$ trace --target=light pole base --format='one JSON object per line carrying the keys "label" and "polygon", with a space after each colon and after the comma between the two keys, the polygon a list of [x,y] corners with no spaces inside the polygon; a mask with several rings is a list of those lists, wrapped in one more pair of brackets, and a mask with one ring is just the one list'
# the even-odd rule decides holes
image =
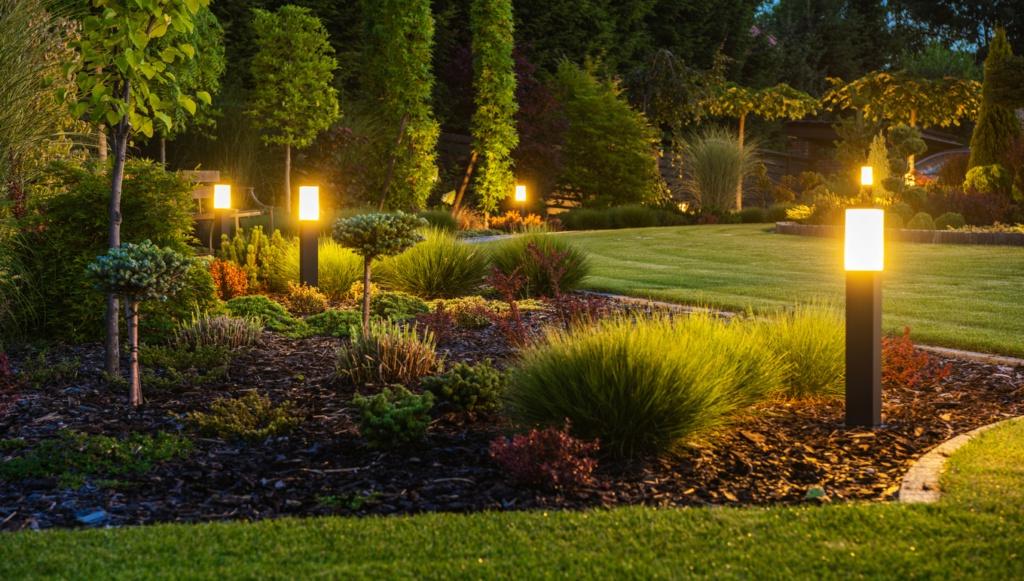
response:
{"label": "light pole base", "polygon": [[845,417],[846,425],[874,427],[881,425],[881,341],[882,337],[881,314],[881,273],[870,271],[847,271],[846,290],[846,366]]}

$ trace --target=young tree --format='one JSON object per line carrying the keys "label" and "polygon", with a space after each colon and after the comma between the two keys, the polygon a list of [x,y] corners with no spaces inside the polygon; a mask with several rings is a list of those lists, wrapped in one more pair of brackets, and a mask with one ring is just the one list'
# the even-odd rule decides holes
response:
{"label": "young tree", "polygon": [[366,28],[362,86],[363,98],[372,103],[378,117],[387,131],[375,138],[386,142],[382,147],[387,153],[388,163],[386,175],[381,182],[379,206],[401,209],[418,209],[423,207],[438,177],[435,150],[440,128],[434,117],[431,102],[434,79],[432,67],[432,50],[434,42],[434,23],[430,0],[363,0]]}
{"label": "young tree", "polygon": [[1020,124],[1013,109],[997,100],[996,90],[999,84],[992,73],[1006,66],[1013,61],[1013,54],[1004,30],[999,28],[989,46],[989,52],[984,65],[985,77],[982,93],[982,100],[979,116],[972,135],[970,146],[971,150],[968,169],[1000,163],[1021,131]]}
{"label": "young tree", "polygon": [[[171,64],[191,60],[196,49],[182,38],[193,30],[193,18],[199,9],[208,5],[210,0],[91,0],[92,10],[83,20],[80,40],[73,43],[83,58],[69,67],[76,76],[77,92],[61,95],[72,101],[72,114],[98,124],[104,123],[112,129],[115,155],[110,198],[108,243],[110,248],[120,247],[121,194],[128,139],[135,130],[150,138],[154,135],[155,123],[173,129],[174,122],[170,114],[172,104],[160,96],[162,90],[177,85],[177,78],[168,71]],[[117,373],[119,366],[119,340],[118,299],[112,292],[107,299],[106,369],[110,373]],[[194,96],[178,92],[175,102],[191,114],[197,109],[196,99],[210,105],[210,94],[199,91]]]}
{"label": "young tree", "polygon": [[286,5],[273,12],[255,8],[252,26],[257,51],[250,64],[254,86],[250,114],[256,127],[261,131],[264,143],[285,146],[285,210],[291,215],[291,149],[310,146],[318,134],[330,127],[340,116],[337,90],[331,84],[338,65],[326,31],[321,22],[309,9],[292,5]]}
{"label": "young tree", "polygon": [[[519,145],[515,119],[517,109],[515,64],[513,58],[513,35],[514,25],[511,0],[474,0],[471,6],[470,20],[473,36],[472,44],[476,109],[473,118],[474,149],[467,173],[467,179],[471,174],[478,155],[483,157],[476,185],[480,208],[489,213],[498,209],[499,202],[508,196],[514,184],[511,153]],[[460,207],[466,186],[464,181],[453,204],[455,211]]]}
{"label": "young tree", "polygon": [[396,255],[425,239],[417,230],[427,226],[427,222],[422,218],[400,212],[394,213],[382,213],[364,214],[338,220],[334,226],[333,237],[342,246],[350,248],[364,259],[363,295],[362,306],[362,327],[365,334],[369,325],[372,262],[379,257]]}
{"label": "young tree", "polygon": [[130,405],[137,407],[142,404],[142,397],[139,367],[139,303],[149,300],[164,301],[184,287],[187,274],[192,265],[192,259],[169,249],[160,249],[147,240],[140,244],[125,243],[118,248],[111,249],[87,266],[87,271],[100,290],[116,295],[125,301],[126,319],[129,325],[130,361]]}
{"label": "young tree", "polygon": [[[738,144],[741,150],[745,145],[745,125],[747,116],[751,114],[767,120],[784,119],[800,119],[817,111],[819,104],[817,100],[806,93],[795,89],[784,83],[761,89],[755,89],[738,85],[734,83],[728,83],[706,103],[710,112],[715,115],[738,118]],[[742,179],[736,190],[736,210],[742,210]]]}

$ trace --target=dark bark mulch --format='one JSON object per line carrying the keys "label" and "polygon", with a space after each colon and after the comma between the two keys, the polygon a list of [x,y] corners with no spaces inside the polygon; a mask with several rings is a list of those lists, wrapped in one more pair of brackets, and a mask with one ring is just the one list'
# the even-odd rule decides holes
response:
{"label": "dark bark mulch", "polygon": [[[190,430],[182,420],[186,412],[206,409],[213,399],[255,389],[276,401],[293,400],[306,419],[292,434],[249,445],[197,437],[195,451],[188,459],[165,463],[145,475],[98,487],[93,480],[76,490],[61,490],[55,478],[0,483],[0,530],[79,526],[83,523],[114,525],[337,514],[388,514],[541,508],[562,509],[639,504],[663,506],[881,500],[892,499],[909,464],[932,447],[954,435],[997,420],[1024,413],[1024,370],[950,359],[953,374],[936,388],[916,390],[889,386],[885,391],[885,426],[875,430],[845,428],[841,401],[775,402],[755,410],[733,428],[714,433],[676,458],[633,464],[602,459],[593,485],[567,494],[513,487],[488,456],[489,441],[513,429],[504,418],[442,415],[434,420],[427,442],[418,447],[381,451],[368,448],[359,436],[350,404],[353,388],[331,381],[339,340],[322,338],[292,341],[267,333],[262,345],[237,355],[225,381],[173,393],[149,390],[145,407],[135,411],[126,405],[127,394],[112,390],[101,380],[102,352],[98,346],[66,348],[58,354],[83,360],[78,379],[4,394],[0,403],[0,439],[23,438],[31,444],[65,429],[97,434]],[[456,333],[442,342],[450,360],[494,359],[504,365],[513,354],[498,329]],[[547,313],[529,313],[533,328],[552,319]]]}

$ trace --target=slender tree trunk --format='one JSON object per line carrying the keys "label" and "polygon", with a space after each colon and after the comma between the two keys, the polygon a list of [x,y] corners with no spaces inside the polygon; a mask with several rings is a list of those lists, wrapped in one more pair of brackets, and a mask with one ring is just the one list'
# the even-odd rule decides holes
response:
{"label": "slender tree trunk", "polygon": [[291,161],[291,145],[285,145],[285,174],[284,178],[285,194],[285,206],[286,212],[290,217],[291,213],[291,199],[292,193],[290,183]]}
{"label": "slender tree trunk", "polygon": [[[746,114],[739,115],[738,144],[740,151],[743,152],[745,145],[745,122]],[[736,207],[737,211],[742,210],[743,186],[743,181],[744,177],[741,172],[737,185],[736,194]]]}
{"label": "slender tree trunk", "polygon": [[167,163],[166,146],[166,138],[161,135],[160,140],[159,158],[161,165],[166,168]]}
{"label": "slender tree trunk", "polygon": [[[112,175],[111,197],[109,207],[108,247],[113,248],[120,247],[120,227],[122,219],[120,208],[127,144],[130,128],[128,117],[123,117],[114,130],[115,146],[115,160]],[[119,326],[119,302],[117,296],[111,293],[107,297],[106,326],[106,371],[112,375],[118,374],[120,369]],[[122,99],[127,103],[130,98],[130,86],[128,81],[124,81],[122,93]]]}
{"label": "slender tree trunk", "polygon": [[362,317],[362,328],[364,336],[367,333],[369,325],[370,304],[371,290],[371,258],[367,257],[364,261],[363,292]]}
{"label": "slender tree trunk", "polygon": [[463,178],[454,200],[453,205],[453,213],[459,210],[466,190],[467,190],[473,172],[478,159],[478,152],[474,149],[471,154],[470,160]]}
{"label": "slender tree trunk", "polygon": [[108,150],[106,128],[104,125],[100,125],[98,129],[97,144],[98,158],[101,163],[105,164],[108,158]]}
{"label": "slender tree trunk", "polygon": [[398,155],[398,149],[401,145],[409,118],[408,113],[402,117],[397,138],[395,144],[395,148],[390,158],[388,168],[382,190],[382,193],[379,205],[379,210],[383,211],[388,197],[388,192],[390,188],[390,184],[393,178],[393,174]]}
{"label": "slender tree trunk", "polygon": [[[911,154],[908,158],[908,172],[912,174],[915,170],[915,156]],[[916,110],[911,110],[910,117],[910,127],[916,127],[917,119],[917,115]]]}
{"label": "slender tree trunk", "polygon": [[135,300],[128,301],[127,315],[129,326],[130,360],[130,368],[129,372],[130,382],[130,404],[134,407],[139,407],[142,403],[142,395],[139,362],[139,303]]}

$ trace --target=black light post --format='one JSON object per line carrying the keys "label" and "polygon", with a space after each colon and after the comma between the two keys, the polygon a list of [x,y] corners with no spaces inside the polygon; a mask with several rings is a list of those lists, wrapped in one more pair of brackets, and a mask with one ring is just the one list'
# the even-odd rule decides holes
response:
{"label": "black light post", "polygon": [[319,206],[319,186],[301,186],[299,190],[299,219],[300,241],[300,283],[309,286],[318,286],[318,248],[320,211]]}
{"label": "black light post", "polygon": [[[877,426],[881,424],[881,346],[882,332],[881,275],[884,264],[884,210],[871,208],[853,208],[845,210],[844,263],[846,273],[846,390],[845,394],[846,424],[850,426]],[[863,168],[862,173],[862,185],[870,188],[872,181],[871,168]]]}
{"label": "black light post", "polygon": [[219,250],[221,246],[221,239],[223,234],[231,235],[232,228],[231,217],[232,201],[231,188],[231,184],[214,184],[214,201],[213,199],[214,217],[211,226],[211,250]]}

